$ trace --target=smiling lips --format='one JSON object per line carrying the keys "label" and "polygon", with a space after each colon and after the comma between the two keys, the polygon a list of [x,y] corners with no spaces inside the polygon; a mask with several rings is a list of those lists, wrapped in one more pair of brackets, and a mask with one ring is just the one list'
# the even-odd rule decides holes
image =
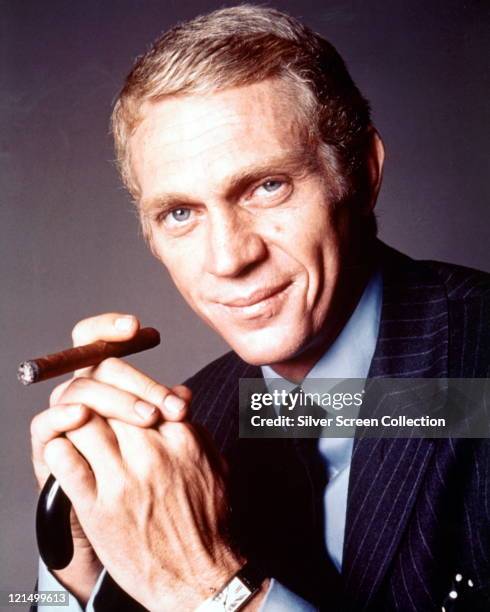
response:
{"label": "smiling lips", "polygon": [[289,280],[288,282],[272,287],[256,290],[246,297],[237,298],[229,301],[223,301],[217,302],[233,315],[242,318],[254,318],[261,317],[265,315],[271,316],[275,311],[280,300],[282,299],[284,291],[292,284]]}

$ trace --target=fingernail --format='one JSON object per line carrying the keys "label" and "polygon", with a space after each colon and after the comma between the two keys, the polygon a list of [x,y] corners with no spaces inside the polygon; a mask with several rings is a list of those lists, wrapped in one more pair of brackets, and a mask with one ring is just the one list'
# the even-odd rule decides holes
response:
{"label": "fingernail", "polygon": [[117,319],[116,319],[114,323],[114,327],[120,331],[128,331],[132,326],[134,321],[133,317],[121,317]]}
{"label": "fingernail", "polygon": [[170,394],[165,398],[164,403],[164,409],[172,415],[176,415],[182,412],[186,405],[185,401],[181,398],[175,395]]}
{"label": "fingernail", "polygon": [[152,405],[140,400],[135,403],[134,408],[135,412],[144,420],[146,420],[152,416],[156,410],[155,406]]}

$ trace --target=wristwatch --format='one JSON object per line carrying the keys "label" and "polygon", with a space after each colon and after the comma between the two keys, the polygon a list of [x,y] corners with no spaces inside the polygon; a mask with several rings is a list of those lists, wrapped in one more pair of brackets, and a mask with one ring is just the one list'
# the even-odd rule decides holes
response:
{"label": "wristwatch", "polygon": [[195,612],[234,612],[240,610],[260,589],[264,576],[254,567],[250,563],[246,563],[214,596],[206,600],[196,608]]}

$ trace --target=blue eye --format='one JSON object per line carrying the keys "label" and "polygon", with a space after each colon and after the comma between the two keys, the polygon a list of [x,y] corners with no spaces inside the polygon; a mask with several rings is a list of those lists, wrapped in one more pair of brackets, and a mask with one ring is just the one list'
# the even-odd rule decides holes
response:
{"label": "blue eye", "polygon": [[253,205],[266,206],[274,206],[284,202],[287,197],[292,193],[292,183],[285,178],[280,177],[265,180],[253,189],[252,193],[247,198]]}
{"label": "blue eye", "polygon": [[171,215],[174,220],[179,222],[183,222],[188,220],[190,216],[190,209],[186,208],[179,208],[172,211],[171,210]]}
{"label": "blue eye", "polygon": [[282,185],[283,184],[281,181],[277,180],[271,180],[264,182],[262,186],[267,192],[271,193],[278,190]]}

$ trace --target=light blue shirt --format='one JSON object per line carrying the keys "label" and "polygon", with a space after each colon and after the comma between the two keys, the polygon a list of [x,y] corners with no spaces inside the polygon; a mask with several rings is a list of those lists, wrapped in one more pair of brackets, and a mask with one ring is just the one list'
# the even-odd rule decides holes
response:
{"label": "light blue shirt", "polygon": [[[367,377],[374,352],[378,335],[382,301],[382,282],[381,275],[378,271],[373,276],[366,287],[353,313],[335,341],[308,374],[302,384],[304,390],[314,389],[314,379],[346,379],[350,378],[363,379]],[[342,564],[342,556],[345,526],[348,485],[353,444],[353,438],[319,438],[319,451],[324,461],[329,478],[324,494],[325,544],[332,561],[340,572]],[[261,607],[261,612],[310,612],[316,609],[272,578],[268,591]],[[39,569],[38,590],[65,590],[40,560]],[[281,378],[270,366],[262,366],[262,373],[268,384],[289,391],[297,385]],[[86,612],[93,612],[93,602],[105,574],[103,569],[93,590],[86,608]],[[82,608],[74,596],[70,596],[70,605],[62,608],[67,612],[82,612]],[[44,612],[59,612],[59,607],[38,606]]]}

